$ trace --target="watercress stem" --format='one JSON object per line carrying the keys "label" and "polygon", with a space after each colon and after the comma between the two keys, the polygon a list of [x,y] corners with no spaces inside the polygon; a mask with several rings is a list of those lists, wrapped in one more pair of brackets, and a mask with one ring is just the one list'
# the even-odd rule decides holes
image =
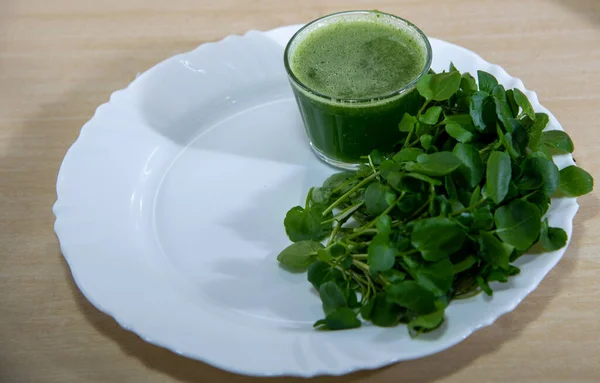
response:
{"label": "watercress stem", "polygon": [[328,247],[331,246],[337,234],[344,222],[341,221],[340,220],[334,228],[329,238],[327,245]]}
{"label": "watercress stem", "polygon": [[364,179],[339,198],[328,207],[321,215],[325,216],[332,211],[340,204],[346,199],[358,190],[363,186],[373,180],[380,172],[377,172]]}

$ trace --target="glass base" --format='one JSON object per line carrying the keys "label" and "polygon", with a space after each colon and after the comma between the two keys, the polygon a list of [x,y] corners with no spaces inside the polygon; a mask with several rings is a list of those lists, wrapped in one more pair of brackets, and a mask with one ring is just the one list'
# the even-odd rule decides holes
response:
{"label": "glass base", "polygon": [[340,169],[354,171],[358,170],[360,163],[349,163],[330,158],[318,149],[310,141],[310,146],[318,158],[328,164],[332,166]]}

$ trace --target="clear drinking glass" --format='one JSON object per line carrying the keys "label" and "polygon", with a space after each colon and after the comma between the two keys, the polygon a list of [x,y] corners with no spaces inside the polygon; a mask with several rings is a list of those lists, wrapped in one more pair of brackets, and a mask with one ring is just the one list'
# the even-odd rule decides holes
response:
{"label": "clear drinking glass", "polygon": [[[416,114],[422,102],[421,98],[415,88],[418,80],[429,71],[432,58],[432,51],[429,41],[422,31],[410,22],[394,15],[373,11],[348,11],[328,15],[311,22],[299,30],[291,39],[285,48],[284,59],[285,67],[313,150],[319,158],[336,167],[352,170],[357,168],[375,148],[383,152],[392,150],[400,138],[398,125],[404,113]],[[350,23],[354,21],[370,21],[378,23],[385,23],[400,30],[412,38],[424,55],[422,71],[407,85],[376,97],[350,99],[334,98],[321,93],[307,86],[293,72],[291,62],[299,43],[319,29],[332,23]]]}

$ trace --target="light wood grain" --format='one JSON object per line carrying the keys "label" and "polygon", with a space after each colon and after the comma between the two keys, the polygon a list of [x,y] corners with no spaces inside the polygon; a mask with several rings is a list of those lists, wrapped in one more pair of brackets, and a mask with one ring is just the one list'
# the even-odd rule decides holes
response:
{"label": "light wood grain", "polygon": [[[55,199],[55,179],[62,157],[96,107],[107,100],[111,92],[128,84],[137,73],[174,54],[230,34],[304,22],[337,10],[376,8],[406,17],[422,27],[428,34],[468,47],[523,79],[527,87],[537,91],[542,103],[552,110],[575,141],[577,161],[599,179],[600,156],[596,155],[599,142],[600,100],[600,4],[599,0],[389,0],[373,1],[181,0],[2,0],[0,8],[0,383],[47,382],[76,383],[99,382],[257,382],[266,380],[233,375],[147,344],[92,307],[75,287],[54,235],[51,207]],[[512,313],[453,348],[429,358],[338,378],[316,378],[314,382],[600,382],[600,322],[597,316],[600,299],[599,210],[598,192],[580,199],[581,209],[576,218],[573,241],[565,256],[541,285]],[[297,379],[274,379],[270,381],[293,382]]]}

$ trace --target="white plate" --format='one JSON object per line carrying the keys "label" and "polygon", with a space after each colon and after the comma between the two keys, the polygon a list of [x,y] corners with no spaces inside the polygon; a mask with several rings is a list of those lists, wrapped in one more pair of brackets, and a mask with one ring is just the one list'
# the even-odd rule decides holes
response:
{"label": "white plate", "polygon": [[[444,327],[413,341],[404,326],[389,329],[367,326],[352,331],[316,332],[311,324],[322,316],[319,299],[303,274],[292,274],[279,268],[275,255],[288,244],[282,221],[288,209],[301,202],[310,186],[318,185],[335,170],[316,160],[308,145],[282,62],[283,47],[299,26],[289,26],[264,33],[255,31],[200,46],[191,52],[174,56],[143,73],[126,88],[113,94],[108,103],[100,106],[64,159],[57,182],[56,229],[63,253],[83,294],[100,310],[114,317],[120,325],[152,343],[233,372],[254,375],[294,375],[341,374],[421,357],[446,349],[515,308],[538,284],[564,253],[564,249],[543,255],[525,256],[516,262],[523,272],[503,285],[494,285],[495,293],[491,300],[482,295],[450,304]],[[431,38],[434,55],[433,70],[445,69],[451,59],[461,71],[487,70],[508,88],[524,88],[522,82],[464,48]],[[578,208],[575,199],[554,200],[549,213],[551,225],[562,227],[571,236],[573,218]],[[540,104],[534,92],[526,91],[535,109],[550,114],[551,129],[562,129],[556,119]],[[570,155],[555,159],[560,168],[573,163]]]}

